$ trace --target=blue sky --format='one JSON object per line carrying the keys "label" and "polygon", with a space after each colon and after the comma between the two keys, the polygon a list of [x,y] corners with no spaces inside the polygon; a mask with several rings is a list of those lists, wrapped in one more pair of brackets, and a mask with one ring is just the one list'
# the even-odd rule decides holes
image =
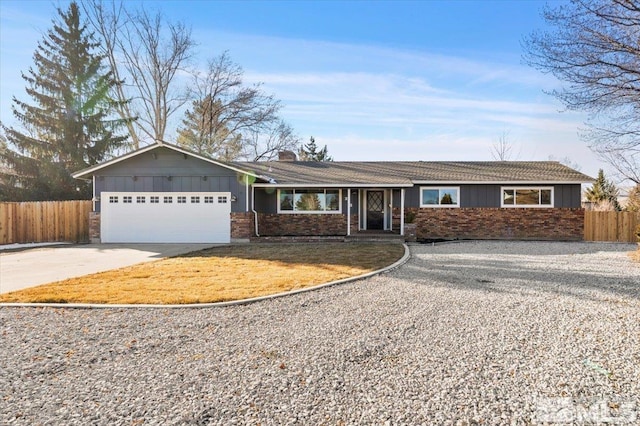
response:
{"label": "blue sky", "polygon": [[[545,27],[540,14],[544,1],[486,1],[342,2],[334,1],[312,2],[290,1],[277,2],[145,1],[147,7],[161,9],[169,19],[181,20],[190,25],[198,45],[194,66],[201,66],[210,58],[226,50],[244,69],[247,82],[263,82],[263,88],[283,102],[282,116],[305,142],[313,135],[320,145],[327,145],[335,160],[491,160],[491,146],[506,132],[518,160],[543,160],[569,157],[586,173],[594,176],[604,164],[598,161],[578,135],[585,119],[582,115],[567,111],[552,97],[543,93],[560,85],[554,79],[524,65],[521,60],[521,41],[529,32]],[[38,39],[50,27],[56,4],[64,6],[69,2],[1,0],[0,5],[0,118],[4,124],[15,124],[9,108],[11,96],[27,101],[20,72],[29,68]],[[181,117],[176,115],[166,139],[172,140]]]}

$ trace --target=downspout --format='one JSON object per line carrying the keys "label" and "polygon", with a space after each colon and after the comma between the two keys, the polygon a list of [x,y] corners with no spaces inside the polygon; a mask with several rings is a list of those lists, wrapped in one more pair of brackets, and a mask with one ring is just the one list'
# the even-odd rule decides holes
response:
{"label": "downspout", "polygon": [[405,215],[404,211],[405,197],[405,190],[403,187],[401,190],[401,196],[400,209],[401,213],[400,220],[400,235],[403,236],[405,235],[404,228],[404,223]]}
{"label": "downspout", "polygon": [[351,192],[349,187],[347,190],[347,236],[350,236],[351,218]]}
{"label": "downspout", "polygon": [[256,237],[260,237],[258,230],[258,218],[257,213],[255,209],[255,187],[252,186],[252,191],[251,210],[254,215],[254,223],[255,233]]}

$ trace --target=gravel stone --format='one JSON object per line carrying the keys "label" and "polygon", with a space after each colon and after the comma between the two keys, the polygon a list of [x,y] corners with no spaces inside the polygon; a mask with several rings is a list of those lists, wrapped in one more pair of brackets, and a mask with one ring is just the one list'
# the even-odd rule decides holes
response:
{"label": "gravel stone", "polygon": [[640,267],[626,255],[637,247],[629,244],[483,241],[411,246],[412,260],[396,270],[364,280],[247,305],[213,308],[168,309],[164,308],[104,309],[0,308],[0,425],[125,425],[356,424],[405,425],[635,424],[640,422]]}

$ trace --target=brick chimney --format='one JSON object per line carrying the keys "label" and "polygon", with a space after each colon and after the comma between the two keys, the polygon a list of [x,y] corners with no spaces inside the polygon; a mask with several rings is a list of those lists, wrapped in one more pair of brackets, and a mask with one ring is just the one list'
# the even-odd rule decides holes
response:
{"label": "brick chimney", "polygon": [[280,151],[278,154],[278,160],[281,161],[297,161],[297,157],[294,151],[286,150],[284,151]]}

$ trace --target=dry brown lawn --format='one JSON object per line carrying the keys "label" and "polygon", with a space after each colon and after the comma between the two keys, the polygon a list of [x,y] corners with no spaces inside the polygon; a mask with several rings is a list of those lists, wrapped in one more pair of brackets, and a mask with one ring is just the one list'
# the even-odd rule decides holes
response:
{"label": "dry brown lawn", "polygon": [[630,258],[634,261],[640,263],[640,248],[639,246],[638,250],[629,253]]}
{"label": "dry brown lawn", "polygon": [[404,248],[399,244],[373,244],[341,243],[297,244],[255,244],[218,247],[158,261],[80,277],[0,295],[0,302],[87,303],[116,304],[173,304],[204,303],[237,300],[283,292],[313,286],[340,279],[356,276],[388,266],[403,256]]}

